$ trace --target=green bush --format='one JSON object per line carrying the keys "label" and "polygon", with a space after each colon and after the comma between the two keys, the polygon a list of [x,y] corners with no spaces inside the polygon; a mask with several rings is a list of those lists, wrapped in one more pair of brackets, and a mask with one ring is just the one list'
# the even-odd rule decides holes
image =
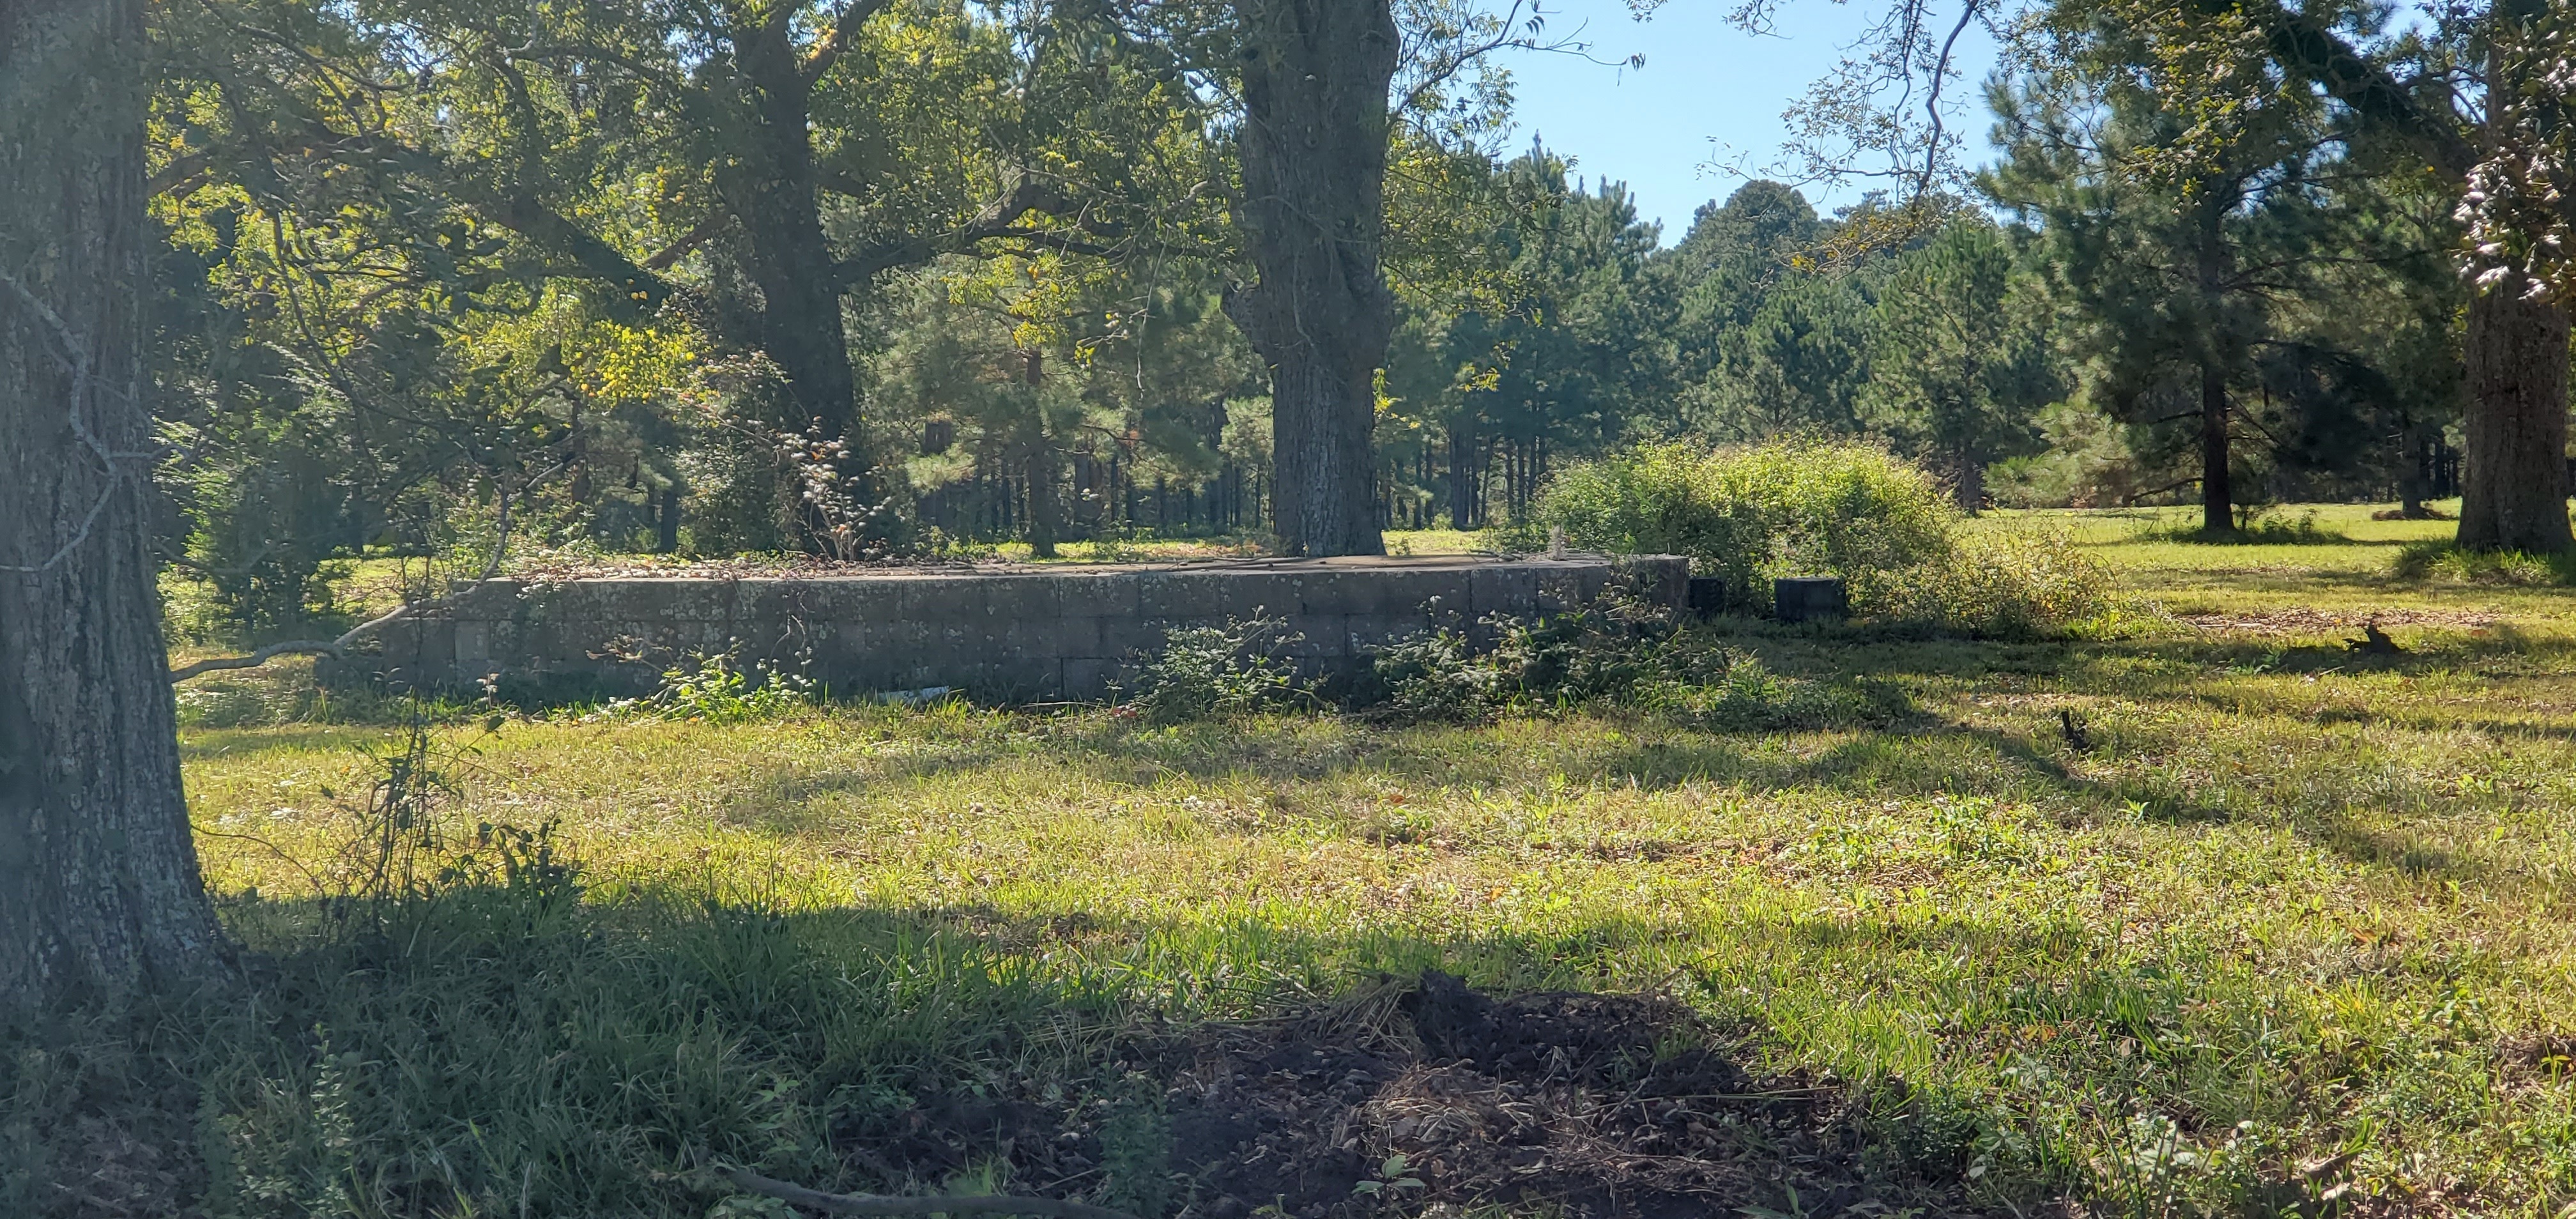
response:
{"label": "green bush", "polygon": [[1891,621],[1929,623],[1983,637],[2022,638],[2060,633],[2073,624],[2103,617],[2113,606],[2108,590],[2113,576],[2106,565],[2054,535],[2027,531],[1962,534],[1944,558],[1892,571],[1859,573],[1852,578],[1854,598],[1871,616]]}
{"label": "green bush", "polygon": [[1300,678],[1286,650],[1304,637],[1288,631],[1285,619],[1256,615],[1252,620],[1229,619],[1224,625],[1168,629],[1163,650],[1141,663],[1135,696],[1123,709],[1151,723],[1166,725],[1315,701],[1313,683]]}
{"label": "green bush", "polygon": [[1770,607],[1770,580],[1783,576],[1839,575],[1912,566],[1944,557],[1952,546],[1953,516],[1941,487],[1923,471],[1875,447],[1787,441],[1710,451],[1683,444],[1654,445],[1568,469],[1546,490],[1534,516],[1537,529],[1562,528],[1568,542],[1587,549],[1688,555],[1697,571],[1725,577],[1730,596],[1755,609]]}
{"label": "green bush", "polygon": [[1569,544],[1606,551],[1675,553],[1690,557],[1695,572],[1723,577],[1732,603],[1760,613],[1772,608],[1772,580],[1792,576],[1836,575],[1849,580],[1855,614],[1884,621],[1917,622],[1978,634],[2025,635],[2057,632],[2109,609],[2108,570],[2054,538],[1970,533],[1938,481],[1918,467],[1871,445],[1778,441],[1761,445],[1707,450],[1683,444],[1652,445],[1569,469],[1547,488],[1527,529],[1533,536],[1561,528]]}

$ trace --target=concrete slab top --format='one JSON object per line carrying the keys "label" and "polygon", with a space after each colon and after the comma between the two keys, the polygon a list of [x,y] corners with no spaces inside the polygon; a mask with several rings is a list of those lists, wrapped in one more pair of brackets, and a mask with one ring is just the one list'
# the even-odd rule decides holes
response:
{"label": "concrete slab top", "polygon": [[1418,556],[1365,556],[1186,559],[1116,563],[1048,563],[1014,562],[857,568],[780,568],[776,570],[721,570],[700,574],[683,571],[602,571],[598,573],[504,577],[504,582],[526,585],[609,582],[634,583],[681,583],[947,580],[980,577],[1101,577],[1121,575],[1184,573],[1196,575],[1334,573],[1360,571],[1445,571],[1511,567],[1538,569],[1589,569],[1641,557],[1574,552],[1557,559],[1545,555],[1453,554]]}

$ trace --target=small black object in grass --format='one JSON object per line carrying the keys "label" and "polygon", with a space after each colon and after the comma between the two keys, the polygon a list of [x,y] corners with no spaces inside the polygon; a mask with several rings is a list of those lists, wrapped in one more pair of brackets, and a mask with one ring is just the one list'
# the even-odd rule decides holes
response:
{"label": "small black object in grass", "polygon": [[1688,579],[1687,595],[1688,607],[1696,615],[1703,618],[1715,616],[1725,608],[1725,580],[1721,577],[1692,576]]}
{"label": "small black object in grass", "polygon": [[2088,751],[2093,745],[2085,719],[2069,709],[2060,708],[2060,727],[2062,736],[2069,747],[2076,752]]}
{"label": "small black object in grass", "polygon": [[2378,627],[2376,621],[2372,620],[2364,625],[2364,639],[2346,641],[2347,650],[2354,653],[2381,655],[2394,655],[2404,653],[2404,649]]}
{"label": "small black object in grass", "polygon": [[1849,606],[1845,581],[1835,577],[1800,577],[1775,579],[1775,613],[1782,622],[1798,622],[1842,618],[1848,615]]}

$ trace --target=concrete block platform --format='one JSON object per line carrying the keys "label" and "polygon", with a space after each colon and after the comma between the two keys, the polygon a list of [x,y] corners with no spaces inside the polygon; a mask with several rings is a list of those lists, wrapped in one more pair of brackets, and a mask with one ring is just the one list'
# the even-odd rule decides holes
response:
{"label": "concrete block platform", "polygon": [[986,700],[1097,699],[1172,629],[1269,615],[1305,637],[1285,651],[1318,674],[1364,667],[1371,647],[1439,623],[1471,624],[1488,613],[1532,617],[1579,607],[1619,584],[1649,602],[1685,609],[1691,588],[1686,560],[1677,556],[1575,556],[1560,559],[1457,556],[1233,560],[1110,565],[929,566],[766,577],[609,577],[549,583],[500,580],[481,585],[441,607],[380,627],[371,650],[332,665],[341,676],[366,675],[404,687],[467,688],[496,674],[505,688],[641,694],[694,654],[736,650],[740,662],[798,666],[840,695],[949,685]]}

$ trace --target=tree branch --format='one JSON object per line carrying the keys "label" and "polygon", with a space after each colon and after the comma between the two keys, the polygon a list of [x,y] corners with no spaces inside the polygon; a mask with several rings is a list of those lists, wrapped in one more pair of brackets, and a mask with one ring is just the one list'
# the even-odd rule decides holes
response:
{"label": "tree branch", "polygon": [[639,265],[645,269],[657,272],[666,271],[680,259],[714,237],[731,218],[727,213],[719,212],[706,218],[691,230],[664,249],[645,258]]}
{"label": "tree branch", "polygon": [[2273,56],[2288,70],[2310,78],[2367,121],[2387,127],[2411,143],[2431,164],[2454,176],[2465,177],[2478,161],[2477,148],[2457,129],[2455,116],[2429,114],[2394,76],[2320,22],[2275,3],[2244,6],[2244,11],[2261,23]]}
{"label": "tree branch", "polygon": [[1077,1202],[1031,1197],[936,1195],[930,1196],[846,1195],[825,1193],[735,1168],[720,1170],[724,1178],[740,1189],[832,1214],[867,1216],[906,1216],[944,1214],[989,1214],[1057,1217],[1061,1219],[1136,1219],[1131,1213]]}
{"label": "tree branch", "polygon": [[818,42],[805,58],[800,70],[804,80],[809,87],[818,82],[855,39],[858,30],[867,20],[888,7],[890,0],[852,0],[834,20],[830,33]]}
{"label": "tree branch", "polygon": [[268,645],[245,656],[212,658],[198,661],[171,671],[166,679],[173,685],[209,672],[259,667],[277,656],[289,654],[340,655],[343,648],[337,641],[297,640]]}

